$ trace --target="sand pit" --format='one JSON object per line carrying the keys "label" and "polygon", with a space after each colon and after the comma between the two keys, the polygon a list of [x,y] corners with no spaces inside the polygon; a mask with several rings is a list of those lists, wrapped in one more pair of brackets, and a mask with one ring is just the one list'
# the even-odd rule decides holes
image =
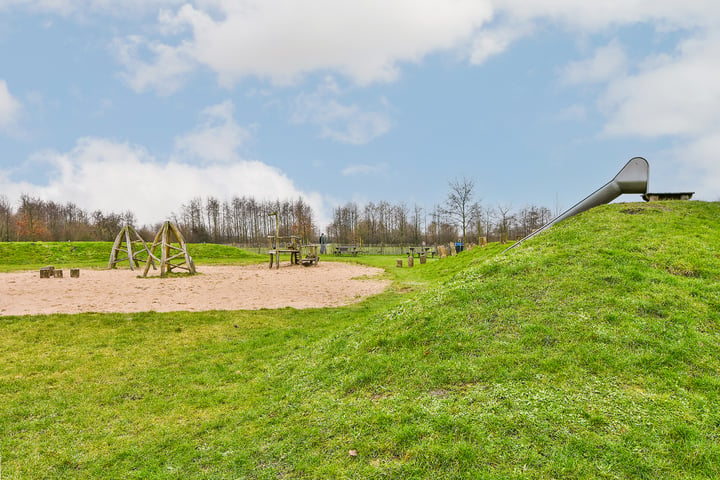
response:
{"label": "sand pit", "polygon": [[374,278],[383,271],[377,268],[333,262],[321,262],[317,265],[309,267],[281,265],[280,269],[269,269],[266,265],[234,266],[198,266],[199,275],[160,279],[156,277],[138,278],[141,272],[127,269],[107,270],[82,269],[79,278],[70,278],[69,271],[65,269],[63,278],[40,279],[38,271],[0,273],[0,316],[35,314],[98,312],[185,311],[231,310],[292,307],[300,309],[305,308],[339,306],[357,302],[368,296],[380,293],[389,285],[388,281]]}

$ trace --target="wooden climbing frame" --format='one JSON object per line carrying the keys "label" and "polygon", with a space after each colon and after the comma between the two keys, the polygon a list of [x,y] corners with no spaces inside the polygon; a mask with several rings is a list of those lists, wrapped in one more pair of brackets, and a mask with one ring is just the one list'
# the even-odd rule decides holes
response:
{"label": "wooden climbing frame", "polygon": [[[131,225],[125,225],[118,234],[115,239],[112,249],[110,259],[108,265],[108,269],[116,268],[117,264],[127,260],[131,270],[140,266],[140,262],[144,262],[149,261],[153,268],[156,269],[155,263],[150,255],[149,249],[146,243]],[[147,259],[140,259],[140,254],[147,255]],[[126,254],[122,258],[118,254]]]}
{"label": "wooden climbing frame", "polygon": [[[187,270],[191,275],[196,273],[195,267],[192,259],[188,253],[186,243],[181,233],[173,223],[166,221],[156,235],[152,245],[149,250],[149,254],[144,271],[143,276],[147,276],[152,261],[158,261],[160,265],[160,276],[164,277],[175,269]],[[160,246],[160,258],[155,254],[155,250]]]}

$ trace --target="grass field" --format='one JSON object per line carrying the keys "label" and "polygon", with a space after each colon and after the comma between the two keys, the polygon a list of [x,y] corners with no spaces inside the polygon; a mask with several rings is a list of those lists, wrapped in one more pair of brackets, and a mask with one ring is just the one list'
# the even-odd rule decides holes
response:
{"label": "grass field", "polygon": [[[82,267],[107,268],[113,242],[0,242],[0,271],[27,270],[34,269],[48,265],[52,265],[62,268]],[[267,255],[260,255],[235,248],[211,244],[188,244],[188,252],[193,258],[195,262],[205,264],[236,264],[257,263],[265,260]],[[129,264],[121,263],[120,268]],[[120,258],[127,255],[120,254]]]}
{"label": "grass field", "polygon": [[[651,204],[616,204],[600,207],[568,220],[502,256],[498,244],[410,269],[395,269],[394,258],[372,257],[345,259],[386,267],[394,286],[386,293],[349,307],[333,309],[176,313],[101,314],[0,317],[0,448],[3,479],[48,478],[433,478],[437,479],[574,478],[719,478],[720,470],[720,203],[663,202]],[[0,244],[0,268],[61,262],[51,255],[41,259],[14,252],[12,244]],[[99,261],[88,253],[88,264],[107,262],[108,245]]]}

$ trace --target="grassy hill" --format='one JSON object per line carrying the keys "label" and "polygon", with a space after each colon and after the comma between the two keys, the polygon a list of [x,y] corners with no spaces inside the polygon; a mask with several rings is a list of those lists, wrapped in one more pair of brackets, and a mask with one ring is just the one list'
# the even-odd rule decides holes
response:
{"label": "grassy hill", "polygon": [[62,315],[0,318],[0,441],[3,472],[8,478],[714,478],[720,477],[720,204],[696,202],[605,205],[570,219],[501,256],[499,246],[471,251],[415,269],[387,269],[395,287],[382,295],[350,307],[299,311],[292,309],[234,312]]}
{"label": "grassy hill", "polygon": [[[0,242],[0,272],[27,269],[33,269],[48,265],[52,265],[63,268],[80,267],[89,267],[106,268],[112,251],[113,242]],[[234,247],[211,244],[188,244],[188,250],[195,262],[207,264],[212,263],[250,263],[265,260],[266,255],[257,255]]]}

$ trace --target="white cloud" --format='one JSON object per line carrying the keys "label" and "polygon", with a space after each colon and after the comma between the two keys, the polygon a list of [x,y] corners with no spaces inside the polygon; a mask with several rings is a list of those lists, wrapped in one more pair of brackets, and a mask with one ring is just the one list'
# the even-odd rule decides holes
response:
{"label": "white cloud", "polygon": [[493,0],[493,5],[514,20],[523,22],[540,20],[549,21],[564,27],[585,32],[595,32],[618,26],[642,23],[652,23],[663,29],[692,28],[698,26],[717,26],[720,22],[720,3],[714,0],[696,0],[681,2],[674,0],[607,0],[591,3],[574,0]]}
{"label": "white cloud", "polygon": [[[221,84],[230,88],[247,75],[269,79],[276,84],[288,84],[311,72],[329,72],[345,76],[360,85],[396,80],[403,64],[418,62],[431,53],[455,51],[466,53],[471,64],[482,64],[488,57],[504,52],[515,41],[548,24],[584,33],[604,31],[615,27],[646,23],[659,30],[712,29],[720,26],[720,3],[715,0],[696,0],[685,2],[674,0],[607,0],[591,4],[575,0],[368,0],[315,0],[309,3],[290,0],[125,0],[120,8],[115,0],[0,0],[0,10],[21,9],[83,18],[109,16],[146,19],[149,14],[155,14],[155,25],[137,24],[142,36],[124,36],[115,43],[126,80],[136,90],[156,89],[163,94],[176,92],[189,73],[203,66],[214,72]],[[159,37],[151,38],[153,30]]]}
{"label": "white cloud", "polygon": [[664,152],[669,162],[677,166],[672,178],[667,178],[666,183],[673,186],[669,190],[693,191],[697,193],[693,198],[709,201],[720,201],[720,161],[718,161],[718,153],[720,149],[720,129],[716,131],[682,143],[668,152]]}
{"label": "white cloud", "polygon": [[717,152],[720,148],[720,131],[698,137],[674,142],[672,147],[651,152],[644,153],[650,164],[650,175],[649,190],[653,192],[694,192],[693,200],[712,201],[720,201],[720,164],[717,160]]}
{"label": "white cloud", "polygon": [[346,176],[363,175],[373,175],[385,172],[387,169],[387,164],[382,163],[382,164],[371,165],[369,164],[357,164],[348,166],[342,170],[342,175]]}
{"label": "white cloud", "polygon": [[[360,86],[397,79],[404,64],[417,63],[433,53],[462,53],[471,64],[479,64],[508,50],[514,42],[544,28],[562,28],[583,36],[614,33],[627,26],[644,25],[659,31],[675,31],[683,39],[672,53],[661,52],[633,65],[618,40],[596,50],[589,58],[565,67],[562,79],[566,85],[594,83],[604,90],[598,105],[608,119],[603,132],[607,136],[671,137],[698,158],[693,160],[677,151],[677,161],[707,172],[706,180],[720,186],[709,155],[720,131],[720,34],[720,3],[715,0],[608,0],[591,4],[575,0],[375,0],[318,0],[311,2],[287,0],[128,0],[120,10],[113,0],[0,0],[0,11],[16,8],[70,15],[144,15],[160,11],[152,25],[137,23],[137,31],[143,35],[129,36],[123,33],[115,43],[115,52],[125,71],[124,78],[135,91],[153,90],[165,95],[179,91],[190,74],[201,68],[214,72],[222,86],[231,87],[247,76],[269,79],[274,84],[293,83],[310,73],[333,75]],[[345,100],[343,90],[328,90],[299,96],[294,104],[293,121],[316,125],[323,136],[344,142],[365,143],[385,133],[392,127],[387,107],[365,107]],[[186,155],[207,152],[206,162],[236,161],[238,147],[242,145],[242,129],[231,120],[210,116],[197,130],[177,139],[177,149]],[[17,120],[18,103],[2,83],[7,99],[4,107],[0,90],[0,129]],[[585,116],[584,106],[574,106],[560,114],[569,118]],[[221,141],[216,151],[207,147],[213,139]]]}
{"label": "white cloud", "polygon": [[366,110],[355,104],[345,105],[336,98],[344,94],[333,77],[327,77],[314,93],[302,94],[295,99],[292,109],[291,120],[296,123],[318,125],[321,130],[320,134],[324,138],[330,138],[340,142],[358,145],[367,143],[374,139],[387,133],[393,127],[389,115],[387,102],[384,98],[380,100],[381,108],[375,111]]}
{"label": "white cloud", "polygon": [[667,135],[696,135],[708,130],[720,129],[720,82],[716,81],[720,73],[720,35],[693,38],[682,42],[674,55],[661,55],[647,59],[636,74],[610,82],[601,104],[609,118],[604,132],[610,135],[637,135],[651,137]]}
{"label": "white cloud", "polygon": [[165,13],[159,17],[158,31],[176,31],[184,24],[192,35],[177,43],[151,43],[152,59],[143,61],[136,56],[124,62],[131,85],[162,84],[162,78],[152,83],[147,77],[154,75],[165,77],[170,72],[152,66],[166,64],[169,58],[189,58],[215,72],[222,86],[231,86],[244,77],[251,76],[270,79],[274,84],[289,84],[309,72],[330,71],[344,75],[360,85],[394,80],[398,76],[400,63],[417,62],[430,53],[458,48],[471,41],[473,33],[491,18],[492,10],[489,0],[368,0],[361,2],[350,0],[316,0],[310,3],[293,0],[215,0],[194,5],[184,4],[173,16]]}
{"label": "white cloud", "polygon": [[[700,32],[682,41],[673,52],[652,55],[643,60],[633,72],[626,75],[609,75],[598,105],[607,118],[602,134],[609,137],[671,138],[676,146],[662,153],[661,163],[664,167],[662,177],[656,178],[669,190],[683,190],[696,191],[698,199],[717,200],[720,195],[720,165],[717,154],[720,148],[720,85],[716,80],[720,74],[720,34]],[[596,77],[599,82],[601,74]]]}
{"label": "white cloud", "polygon": [[9,129],[11,127],[16,123],[18,116],[21,110],[21,103],[12,96],[8,89],[7,84],[4,80],[0,80],[0,131]]}
{"label": "white cloud", "polygon": [[234,106],[231,101],[226,101],[220,104],[206,108],[202,113],[203,123],[193,131],[182,136],[176,137],[175,142],[176,150],[182,155],[188,155],[192,158],[199,158],[207,162],[231,162],[240,160],[237,150],[250,138],[250,133],[235,122],[233,116]]}
{"label": "white cloud", "polygon": [[483,64],[489,58],[500,54],[506,51],[514,41],[529,34],[533,29],[531,23],[519,23],[511,22],[508,24],[503,24],[499,27],[483,30],[478,33],[472,43],[470,54],[470,62],[475,65]]}
{"label": "white cloud", "polygon": [[221,199],[228,199],[235,195],[251,196],[259,200],[268,199],[304,198],[320,218],[326,218],[321,194],[301,192],[288,177],[277,169],[257,161],[239,161],[232,164],[219,163],[201,166],[175,161],[162,162],[141,147],[97,138],[85,138],[79,140],[72,150],[65,153],[47,152],[37,155],[34,161],[43,161],[50,165],[53,173],[49,182],[45,185],[11,181],[7,172],[0,171],[0,190],[10,198],[18,198],[23,193],[62,203],[72,202],[89,211],[134,212],[140,224],[151,224],[165,220],[193,197],[205,197],[211,195]]}
{"label": "white cloud", "polygon": [[120,8],[117,0],[0,0],[0,13],[4,10],[21,9],[37,13],[44,13],[55,14],[68,17],[73,16],[84,18],[92,14],[109,15],[122,18],[137,17],[157,12],[158,8],[177,6],[182,5],[187,0],[123,0]]}
{"label": "white cloud", "polygon": [[[161,95],[169,95],[175,93],[182,87],[186,77],[195,69],[195,63],[186,51],[186,45],[171,47],[155,42],[147,42],[142,36],[129,36],[122,39],[116,39],[113,45],[113,50],[118,60],[128,71],[119,75],[137,92],[143,92],[149,90],[154,90]],[[140,59],[140,52],[145,47],[154,57],[154,62],[146,62]]]}
{"label": "white cloud", "polygon": [[625,51],[618,41],[614,40],[607,45],[596,50],[592,58],[577,62],[572,63],[565,67],[562,73],[562,78],[565,83],[569,84],[592,83],[602,83],[619,78],[624,76],[627,70],[628,61]]}
{"label": "white cloud", "polygon": [[680,3],[675,0],[609,0],[591,5],[575,0],[396,0],[392,1],[316,0],[310,3],[293,0],[206,0],[186,3],[175,10],[163,10],[158,19],[157,32],[163,34],[185,32],[179,41],[148,41],[149,58],[134,50],[135,56],[123,62],[130,85],[162,85],[171,77],[183,77],[189,70],[204,66],[215,72],[221,84],[229,88],[246,76],[265,78],[276,84],[293,83],[309,72],[329,72],[342,75],[360,85],[397,79],[402,64],[419,62],[429,54],[440,52],[465,52],[471,64],[481,64],[491,56],[502,53],[514,42],[548,23],[581,32],[597,32],[620,26],[649,23],[659,30],[720,27],[720,1],[702,0]]}

